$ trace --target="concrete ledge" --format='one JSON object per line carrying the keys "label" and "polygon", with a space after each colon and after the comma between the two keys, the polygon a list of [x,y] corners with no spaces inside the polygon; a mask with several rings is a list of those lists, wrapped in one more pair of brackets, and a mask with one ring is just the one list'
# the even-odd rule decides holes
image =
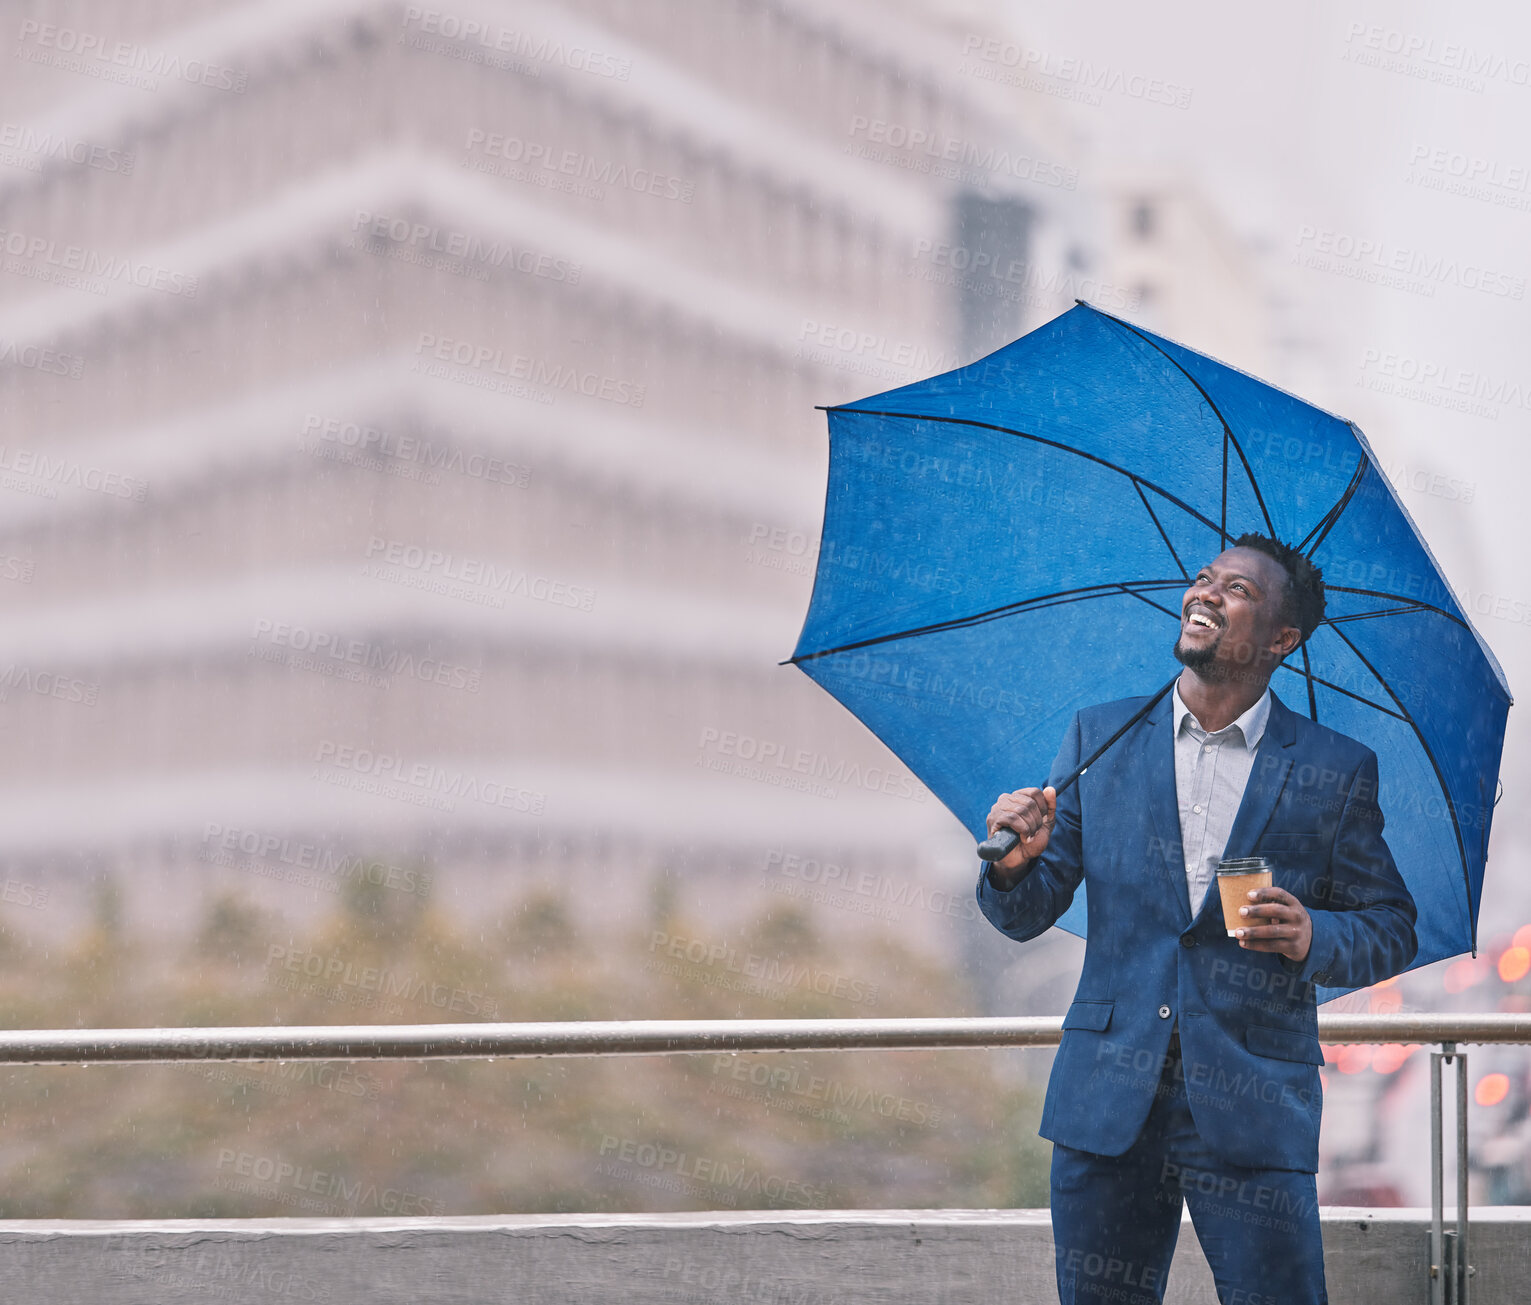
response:
{"label": "concrete ledge", "polygon": [[[1025,1303],[1056,1301],[1048,1211],[899,1211],[895,1210],[375,1219],[177,1220],[148,1222],[0,1221],[0,1284],[7,1300],[77,1305],[161,1305],[175,1301],[317,1301],[374,1305],[578,1302],[594,1305],[714,1305],[850,1305],[861,1302]],[[1322,1213],[1330,1298],[1352,1305],[1426,1300],[1428,1211],[1328,1208]],[[1474,1211],[1475,1298],[1485,1302],[1523,1300],[1531,1277],[1531,1208],[1493,1207]],[[1187,1218],[1183,1224],[1166,1299],[1181,1305],[1216,1305],[1211,1279]]]}

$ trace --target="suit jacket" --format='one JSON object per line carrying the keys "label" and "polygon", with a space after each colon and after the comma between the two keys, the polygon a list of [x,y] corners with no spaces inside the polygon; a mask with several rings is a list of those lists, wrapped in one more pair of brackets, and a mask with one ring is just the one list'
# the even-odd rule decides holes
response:
{"label": "suit jacket", "polygon": [[[980,873],[978,903],[995,927],[1021,941],[1051,927],[1086,884],[1088,938],[1083,970],[1051,1074],[1039,1132],[1056,1143],[1104,1155],[1122,1155],[1135,1140],[1148,1114],[1172,1031],[1178,1026],[1189,1106],[1203,1140],[1232,1164],[1317,1172],[1321,1105],[1315,986],[1366,986],[1404,970],[1416,952],[1415,906],[1382,835],[1376,756],[1369,747],[1288,710],[1273,693],[1269,717],[1224,856],[1266,855],[1273,863],[1273,884],[1295,894],[1312,917],[1312,946],[1303,963],[1241,948],[1226,932],[1216,885],[1194,916],[1187,889],[1176,793],[1172,705],[1168,695],[1059,797],[1050,843],[1020,883],[1002,894]],[[1051,771],[1055,785],[1143,705],[1141,696],[1077,712]]]}

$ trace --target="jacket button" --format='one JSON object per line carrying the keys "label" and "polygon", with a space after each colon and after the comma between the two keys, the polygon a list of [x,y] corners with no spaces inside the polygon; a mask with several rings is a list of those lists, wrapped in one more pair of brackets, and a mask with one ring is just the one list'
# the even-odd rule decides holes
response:
{"label": "jacket button", "polygon": [[1183,948],[1193,948],[1197,945],[1195,937],[1190,934],[1181,935],[1180,942]]}
{"label": "jacket button", "polygon": [[1170,1017],[1171,1013],[1171,1008],[1167,1005],[1161,1005],[1158,1009],[1158,1016],[1162,1019],[1166,1019]]}

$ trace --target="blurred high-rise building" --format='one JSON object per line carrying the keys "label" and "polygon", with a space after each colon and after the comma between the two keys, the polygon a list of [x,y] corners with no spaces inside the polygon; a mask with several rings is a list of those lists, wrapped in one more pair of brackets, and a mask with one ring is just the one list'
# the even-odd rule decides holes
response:
{"label": "blurred high-rise building", "polygon": [[[1053,110],[956,71],[961,25],[860,2],[826,7],[790,0],[418,4],[314,0],[292,3],[72,7],[67,27],[36,6],[8,34],[0,292],[0,593],[5,732],[0,848],[14,877],[53,884],[61,922],[113,881],[135,923],[177,929],[229,891],[299,914],[355,879],[424,894],[465,920],[483,920],[537,883],[574,893],[594,912],[639,911],[659,891],[720,914],[839,889],[838,923],[905,916],[916,934],[944,938],[973,919],[965,838],[931,795],[862,728],[780,660],[790,651],[811,585],[827,450],[816,409],[972,360],[1083,297],[1120,295],[1086,275],[1089,220],[1066,124]],[[898,580],[868,576],[869,597],[895,597]]]}
{"label": "blurred high-rise building", "polygon": [[1252,373],[1274,379],[1286,366],[1280,341],[1272,336],[1273,315],[1257,252],[1233,229],[1196,180],[1171,174],[1124,174],[1111,178],[1100,197],[1107,237],[1101,245],[1105,277],[1128,290],[1136,305],[1135,317],[1141,324],[1173,338],[1194,337],[1198,349]]}

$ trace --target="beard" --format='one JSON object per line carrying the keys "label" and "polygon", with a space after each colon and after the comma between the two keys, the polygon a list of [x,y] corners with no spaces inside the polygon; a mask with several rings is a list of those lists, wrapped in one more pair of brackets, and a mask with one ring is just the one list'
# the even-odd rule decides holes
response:
{"label": "beard", "polygon": [[[1202,647],[1189,646],[1182,635],[1174,645],[1173,654],[1180,663],[1207,682],[1268,681],[1270,669],[1262,666],[1255,657],[1220,661],[1218,656],[1223,640],[1224,631],[1220,630],[1216,637]],[[1245,651],[1252,651],[1246,644]]]}
{"label": "beard", "polygon": [[1208,679],[1222,678],[1214,670],[1218,646],[1222,640],[1220,636],[1201,647],[1192,647],[1187,645],[1183,637],[1178,639],[1173,649],[1173,655],[1181,664]]}

